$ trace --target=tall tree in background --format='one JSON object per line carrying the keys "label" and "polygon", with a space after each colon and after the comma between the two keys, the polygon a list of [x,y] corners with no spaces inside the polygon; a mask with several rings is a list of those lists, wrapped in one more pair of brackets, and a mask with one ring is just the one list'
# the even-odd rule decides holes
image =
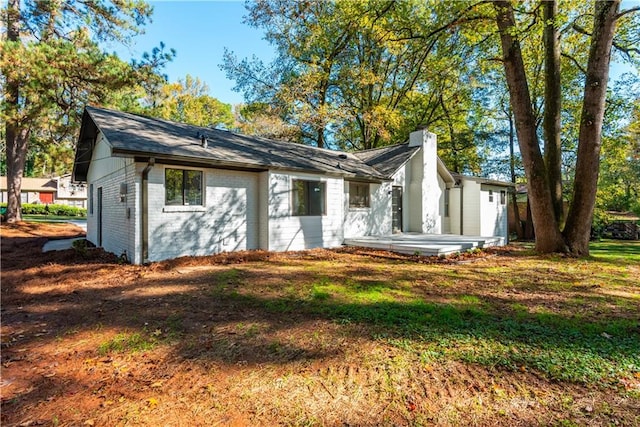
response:
{"label": "tall tree in background", "polygon": [[469,92],[460,83],[461,79],[448,59],[456,57],[463,62],[467,48],[481,41],[468,39],[461,43],[454,29],[463,20],[474,20],[466,13],[474,2],[464,1],[447,4],[440,2],[374,0],[366,2],[339,0],[331,2],[315,2],[276,0],[263,0],[249,5],[248,23],[266,31],[266,39],[276,47],[278,56],[270,66],[257,61],[239,60],[228,51],[222,67],[230,78],[236,81],[236,90],[244,92],[247,103],[267,108],[284,122],[299,129],[300,141],[321,147],[329,144],[345,149],[367,149],[405,140],[418,125],[430,125],[445,117],[441,106],[445,105],[452,123],[459,124],[459,109],[467,107]]}
{"label": "tall tree in background", "polygon": [[589,255],[588,247],[598,179],[601,139],[611,53],[617,22],[634,10],[619,12],[619,1],[594,2],[592,29],[584,32],[589,38],[590,48],[587,62],[579,130],[574,182],[570,208],[563,229],[561,211],[558,207],[557,192],[562,177],[557,175],[557,154],[560,129],[558,125],[558,112],[561,106],[555,102],[563,96],[559,82],[558,67],[557,32],[548,26],[557,25],[555,1],[544,2],[546,22],[545,37],[546,64],[545,93],[545,107],[549,111],[545,114],[544,127],[545,147],[553,153],[548,154],[546,163],[540,148],[535,117],[519,36],[521,32],[512,3],[508,1],[496,1],[494,5],[502,50],[504,68],[514,114],[517,134],[527,179],[533,220],[536,231],[536,249],[541,252],[567,252],[580,256]]}
{"label": "tall tree in background", "polygon": [[2,16],[7,28],[6,40],[3,44],[0,62],[5,93],[2,102],[2,116],[5,126],[8,192],[7,221],[13,222],[21,219],[20,206],[21,182],[30,141],[39,138],[42,144],[55,144],[73,137],[81,108],[88,102],[98,102],[109,97],[111,93],[145,79],[154,68],[169,58],[159,54],[159,63],[144,61],[135,67],[120,60],[115,55],[103,53],[96,42],[112,40],[124,42],[126,38],[139,32],[151,14],[151,6],[140,0],[123,2],[102,0],[84,1],[61,1],[9,0]]}
{"label": "tall tree in background", "polygon": [[158,95],[159,99],[148,106],[146,113],[155,117],[206,127],[224,126],[228,128],[232,126],[234,122],[231,105],[222,103],[217,99],[208,95],[209,89],[207,85],[198,78],[187,75],[185,79],[181,79],[174,83],[167,83],[160,87]]}

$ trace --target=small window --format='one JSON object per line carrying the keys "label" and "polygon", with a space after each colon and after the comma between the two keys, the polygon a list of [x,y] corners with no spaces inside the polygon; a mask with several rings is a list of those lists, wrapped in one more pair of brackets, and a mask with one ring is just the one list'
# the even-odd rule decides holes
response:
{"label": "small window", "polygon": [[292,207],[294,216],[320,216],[326,214],[326,186],[324,182],[299,180],[292,180]]}
{"label": "small window", "polygon": [[203,204],[202,189],[202,171],[174,169],[165,169],[165,201],[166,205],[177,205],[190,206]]}
{"label": "small window", "polygon": [[444,198],[444,215],[445,217],[449,217],[450,215],[450,211],[449,213],[450,207],[449,209],[450,201],[450,189],[448,188],[445,189]]}
{"label": "small window", "polygon": [[370,185],[367,183],[358,183],[351,182],[349,185],[349,208],[366,208],[370,207]]}
{"label": "small window", "polygon": [[501,190],[500,193],[500,203],[501,205],[505,205],[506,203],[506,192],[505,190]]}
{"label": "small window", "polygon": [[493,190],[489,190],[489,202],[492,203],[493,203],[494,199]]}
{"label": "small window", "polygon": [[89,201],[89,214],[93,215],[94,211],[94,184],[90,184],[89,187],[89,197],[88,195]]}

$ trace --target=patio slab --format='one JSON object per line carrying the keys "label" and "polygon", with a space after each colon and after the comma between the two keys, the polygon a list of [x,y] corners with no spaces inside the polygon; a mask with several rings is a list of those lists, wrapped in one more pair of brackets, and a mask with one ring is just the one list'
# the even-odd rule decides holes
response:
{"label": "patio slab", "polygon": [[344,245],[386,250],[406,254],[417,254],[425,256],[433,256],[446,255],[459,252],[463,252],[477,248],[484,248],[494,246],[501,246],[505,244],[504,238],[497,236],[486,237],[482,236],[466,236],[447,234],[439,235],[431,234],[409,233],[398,234],[378,236],[367,236],[355,238],[345,238]]}

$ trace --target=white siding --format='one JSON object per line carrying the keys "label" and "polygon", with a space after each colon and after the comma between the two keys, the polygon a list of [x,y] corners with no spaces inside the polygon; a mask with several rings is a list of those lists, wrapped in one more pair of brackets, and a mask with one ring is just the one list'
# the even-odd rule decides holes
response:
{"label": "white siding", "polygon": [[438,175],[438,186],[440,191],[439,206],[439,218],[441,225],[440,233],[445,234],[450,233],[451,228],[450,223],[450,217],[445,217],[445,200],[446,184],[439,173]]}
{"label": "white siding", "polygon": [[[165,167],[157,164],[149,173],[148,194],[148,233],[149,261],[156,261],[190,255],[197,256],[229,251],[255,249],[259,248],[259,201],[258,186],[259,176],[255,173],[210,169],[193,169],[202,170],[205,184],[204,206],[165,206]],[[165,166],[171,168],[181,168],[176,166]]]}
{"label": "white siding", "polygon": [[[501,206],[500,201],[500,190],[505,191],[505,187],[493,186],[483,186],[480,192],[481,218],[480,220],[481,224],[480,235],[485,236],[501,236],[505,238],[505,243],[508,239],[508,232],[506,204]],[[490,201],[489,191],[493,191],[493,201]]]}
{"label": "white siding", "polygon": [[[269,224],[268,228],[269,238],[269,250],[277,251],[300,250],[321,247],[327,248],[340,246],[343,242],[343,216],[343,179],[309,174],[278,172],[269,172]],[[292,216],[291,185],[294,179],[323,181],[326,186],[326,215],[318,216]]]}
{"label": "white siding", "polygon": [[450,204],[449,208],[450,216],[449,220],[450,228],[450,233],[455,234],[461,234],[460,225],[460,216],[461,212],[460,201],[461,189],[458,187],[454,187],[450,189]]}
{"label": "white siding", "polygon": [[370,184],[370,208],[349,208],[349,181],[344,181],[344,237],[355,237],[375,235],[391,234],[392,209],[391,202],[391,183],[387,182],[380,184]]}
{"label": "white siding", "polygon": [[462,234],[466,235],[481,236],[481,214],[480,191],[480,184],[470,180],[464,180],[462,189],[463,193],[462,198],[463,224],[463,230]]}
{"label": "white siding", "polygon": [[[87,177],[87,185],[93,185],[93,196],[94,210],[87,213],[87,240],[99,246],[98,217],[99,213],[98,198],[99,189],[102,189],[102,246],[106,251],[121,255],[125,254],[130,259],[135,253],[134,243],[136,228],[135,214],[136,208],[135,175],[135,165],[131,159],[111,157],[111,149],[105,138],[100,134],[97,139]],[[128,192],[123,201],[120,196],[120,186],[123,182],[127,184]],[[130,217],[126,216],[129,208]]]}

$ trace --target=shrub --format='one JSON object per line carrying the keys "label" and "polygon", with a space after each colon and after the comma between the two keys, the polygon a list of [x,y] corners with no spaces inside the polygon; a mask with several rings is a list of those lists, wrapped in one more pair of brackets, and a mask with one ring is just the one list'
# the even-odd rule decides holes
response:
{"label": "shrub", "polygon": [[[86,208],[56,204],[32,204],[24,203],[21,210],[23,215],[46,215],[86,217]],[[0,203],[0,207],[6,208],[7,203]]]}

